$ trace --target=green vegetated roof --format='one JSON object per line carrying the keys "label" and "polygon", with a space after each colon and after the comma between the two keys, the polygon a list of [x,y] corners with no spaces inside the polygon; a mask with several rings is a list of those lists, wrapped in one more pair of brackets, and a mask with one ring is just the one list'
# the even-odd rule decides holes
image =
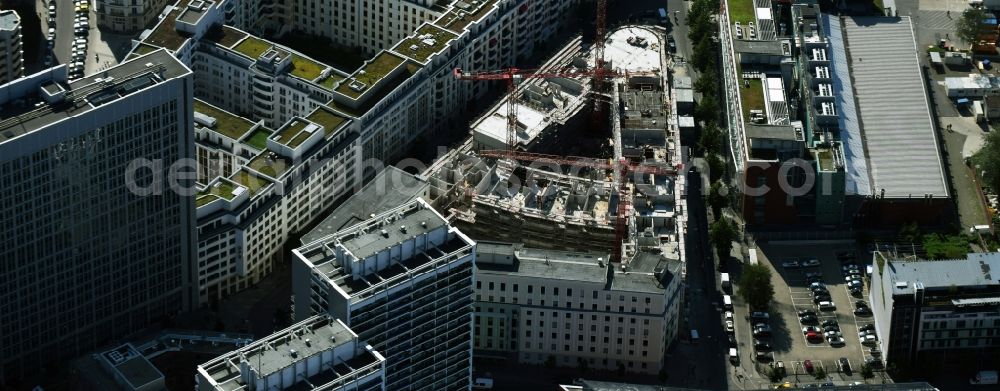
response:
{"label": "green vegetated roof", "polygon": [[332,90],[336,84],[345,78],[337,74],[331,72],[328,76],[319,82],[319,84],[327,88]]}
{"label": "green vegetated roof", "polygon": [[220,26],[216,25],[209,30],[204,36],[203,39],[215,42],[219,45],[227,48],[231,48],[235,44],[248,35],[248,34],[239,30],[226,26]]}
{"label": "green vegetated roof", "polygon": [[263,53],[273,46],[272,43],[268,42],[252,36],[249,36],[232,48],[234,50],[256,60]]}
{"label": "green vegetated roof", "polygon": [[283,144],[293,148],[299,145],[305,138],[300,139],[300,134],[304,134],[307,138],[309,134],[301,131],[310,123],[298,118],[292,120],[285,126],[277,130],[272,139],[281,144]]}
{"label": "green vegetated roof", "polygon": [[293,68],[290,72],[292,75],[311,81],[319,77],[322,72],[326,67],[308,58],[293,54],[291,60]]}
{"label": "green vegetated roof", "polygon": [[158,49],[157,47],[143,43],[139,43],[136,47],[132,52],[138,55],[142,55],[150,53]]}
{"label": "green vegetated roof", "polygon": [[743,113],[745,121],[749,121],[750,111],[753,110],[764,110],[765,100],[762,81],[759,79],[741,79],[747,81],[746,88],[742,82],[739,86]]}
{"label": "green vegetated roof", "polygon": [[342,124],[347,121],[347,118],[341,116],[322,107],[318,107],[305,118],[311,121],[322,126],[325,128],[325,134],[329,135]]}
{"label": "green vegetated roof", "polygon": [[344,104],[333,101],[328,102],[327,107],[331,108],[341,113],[354,117],[360,117],[392,91],[399,85],[409,78],[422,68],[419,64],[413,63],[408,63],[405,68],[405,72],[401,72],[392,79],[386,82],[379,88],[375,91],[370,93],[368,97],[356,108],[349,107]]}
{"label": "green vegetated roof", "polygon": [[187,7],[177,7],[166,16],[160,22],[143,42],[154,46],[166,48],[170,50],[176,50],[182,45],[185,40],[189,38],[186,34],[183,34],[175,30],[176,17]]}
{"label": "green vegetated roof", "polygon": [[200,100],[194,99],[194,110],[199,113],[212,117],[216,120],[216,124],[213,130],[234,140],[238,140],[252,128],[254,124],[250,121],[210,105]]}
{"label": "green vegetated roof", "polygon": [[817,157],[819,162],[819,166],[821,170],[826,171],[830,171],[835,170],[834,163],[833,151],[824,149],[817,151]]}
{"label": "green vegetated roof", "polygon": [[[340,92],[353,98],[359,97],[361,93],[367,91],[376,83],[387,75],[394,69],[406,60],[396,55],[383,51],[369,62],[366,64],[350,78],[343,81],[339,86],[336,91]],[[360,93],[348,87],[353,79],[365,84],[365,89]]]}
{"label": "green vegetated roof", "polygon": [[217,199],[222,199],[230,201],[235,197],[234,191],[237,189],[237,186],[231,182],[222,178],[220,178],[215,184],[198,193],[196,197],[196,207],[201,207]]}
{"label": "green vegetated roof", "polygon": [[259,150],[263,150],[266,149],[266,141],[268,137],[272,134],[272,132],[262,127],[258,127],[250,136],[243,140],[244,143]]}
{"label": "green vegetated roof", "polygon": [[466,26],[486,15],[493,6],[499,0],[486,0],[480,4],[479,8],[471,12],[467,9],[460,13],[456,7],[450,12],[442,16],[437,22],[441,26],[450,30],[458,34],[462,32]]}
{"label": "green vegetated roof", "polygon": [[248,167],[255,171],[273,178],[277,179],[291,168],[292,162],[288,159],[282,156],[269,151],[264,151],[249,162]]}
{"label": "green vegetated roof", "polygon": [[447,42],[457,37],[457,35],[451,32],[430,24],[426,24],[418,28],[414,36],[410,36],[403,40],[395,47],[394,51],[407,56],[419,62],[424,62],[433,54],[441,50],[446,46]]}
{"label": "green vegetated roof", "polygon": [[730,18],[730,23],[740,22],[741,24],[745,25],[750,22],[755,21],[755,17],[754,0],[727,0],[728,7]]}
{"label": "green vegetated roof", "polygon": [[200,207],[205,205],[220,198],[212,194],[208,194],[198,193],[196,200],[196,207]]}
{"label": "green vegetated roof", "polygon": [[243,168],[232,175],[229,179],[247,188],[251,192],[251,196],[256,194],[261,189],[268,185],[271,181],[253,174]]}

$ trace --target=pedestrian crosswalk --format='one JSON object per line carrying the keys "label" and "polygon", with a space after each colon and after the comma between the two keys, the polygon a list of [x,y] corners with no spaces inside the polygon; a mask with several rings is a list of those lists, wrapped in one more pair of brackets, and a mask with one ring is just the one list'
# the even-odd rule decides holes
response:
{"label": "pedestrian crosswalk", "polygon": [[914,20],[914,24],[920,29],[946,30],[950,31],[954,31],[955,27],[955,16],[949,16],[946,11],[919,11],[916,20]]}

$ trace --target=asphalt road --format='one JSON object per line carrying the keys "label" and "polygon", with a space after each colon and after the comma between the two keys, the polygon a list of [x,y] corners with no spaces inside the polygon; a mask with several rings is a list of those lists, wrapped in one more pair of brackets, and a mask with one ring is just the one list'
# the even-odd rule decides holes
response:
{"label": "asphalt road", "polygon": [[[62,0],[56,1],[56,37],[53,50],[54,58],[53,65],[58,64],[68,64],[71,60],[71,48],[74,37],[73,30],[75,7],[72,1]],[[43,30],[47,36],[48,10],[48,4],[47,0],[37,0],[38,8],[42,14],[43,20]]]}

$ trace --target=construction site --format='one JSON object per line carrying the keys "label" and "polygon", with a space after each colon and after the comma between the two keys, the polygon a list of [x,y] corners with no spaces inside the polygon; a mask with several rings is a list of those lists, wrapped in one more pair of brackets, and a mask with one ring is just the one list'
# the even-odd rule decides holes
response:
{"label": "construction site", "polygon": [[603,44],[586,48],[577,37],[535,70],[512,69],[470,72],[456,68],[455,76],[470,82],[501,80],[508,82],[508,94],[471,124],[471,137],[462,145],[439,158],[421,175],[429,184],[434,206],[472,239],[518,243],[538,249],[611,253],[613,262],[620,262],[622,270],[640,252],[661,254],[665,258],[683,261],[685,191],[677,123],[661,35],[647,26],[628,26],[607,32]]}

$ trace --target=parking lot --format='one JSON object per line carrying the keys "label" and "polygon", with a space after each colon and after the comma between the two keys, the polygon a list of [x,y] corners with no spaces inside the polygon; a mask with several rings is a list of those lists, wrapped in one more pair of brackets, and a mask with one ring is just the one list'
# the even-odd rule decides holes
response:
{"label": "parking lot", "polygon": [[[870,347],[862,345],[859,330],[873,321],[869,313],[854,314],[859,300],[867,300],[866,260],[857,253],[854,244],[832,245],[774,245],[763,245],[756,250],[758,262],[771,269],[775,295],[767,318],[751,315],[745,305],[736,304],[736,336],[740,343],[740,357],[752,359],[757,371],[766,374],[770,366],[783,365],[787,374],[784,380],[802,385],[829,382],[840,384],[863,380],[860,372],[863,364],[871,355]],[[757,323],[767,324],[770,330],[768,337],[752,338]],[[848,280],[861,279],[861,289],[852,293],[848,287]],[[812,374],[821,369],[829,376],[824,380],[816,380]],[[807,338],[805,327],[816,328],[811,338]],[[772,353],[758,355],[756,346]],[[832,302],[833,306],[820,307],[818,302]],[[845,371],[840,359],[845,359],[849,369]],[[851,264],[856,265],[854,274],[848,271]],[[809,315],[802,320],[799,315]],[[876,382],[880,375],[876,370]]]}

